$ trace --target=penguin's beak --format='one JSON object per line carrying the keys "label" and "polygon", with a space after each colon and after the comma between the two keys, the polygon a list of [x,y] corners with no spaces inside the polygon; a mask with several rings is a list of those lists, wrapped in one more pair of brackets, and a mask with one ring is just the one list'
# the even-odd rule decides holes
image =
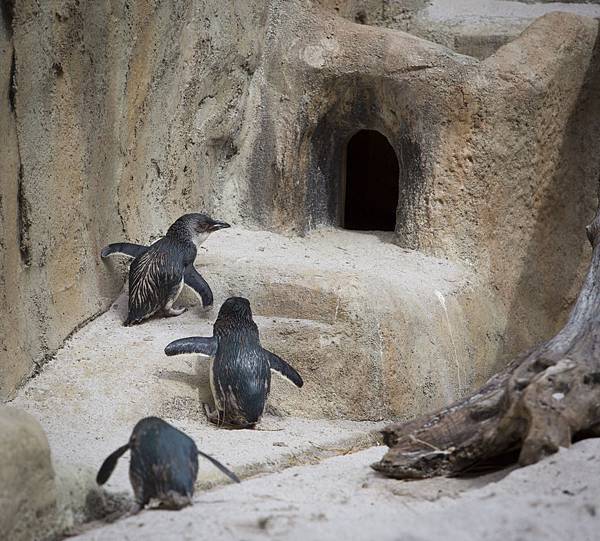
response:
{"label": "penguin's beak", "polygon": [[229,223],[218,221],[213,221],[209,228],[209,231],[212,232],[222,229],[228,228],[231,227]]}

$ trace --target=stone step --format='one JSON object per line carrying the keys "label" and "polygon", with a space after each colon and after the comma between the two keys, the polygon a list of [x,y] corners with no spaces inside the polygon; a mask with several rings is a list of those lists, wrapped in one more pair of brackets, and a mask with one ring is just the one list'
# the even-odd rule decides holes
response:
{"label": "stone step", "polygon": [[217,307],[227,296],[240,295],[248,298],[258,319],[265,345],[292,363],[308,380],[302,393],[289,392],[277,402],[285,410],[313,417],[348,418],[357,420],[411,417],[453,401],[484,381],[499,368],[498,358],[505,322],[502,309],[494,295],[475,273],[462,265],[396,246],[392,234],[320,229],[302,238],[291,238],[263,231],[249,231],[232,228],[210,238],[200,250],[196,264],[217,293],[215,303]]}

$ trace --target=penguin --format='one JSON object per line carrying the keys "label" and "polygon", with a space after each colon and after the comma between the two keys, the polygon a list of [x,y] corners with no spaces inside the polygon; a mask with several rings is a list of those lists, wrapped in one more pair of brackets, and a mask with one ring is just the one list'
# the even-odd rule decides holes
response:
{"label": "penguin", "polygon": [[135,425],[128,443],[120,447],[105,459],[97,474],[96,480],[99,485],[103,485],[110,477],[118,460],[127,450],[131,451],[129,474],[131,484],[134,492],[136,505],[134,512],[140,511],[152,500],[158,501],[161,507],[168,509],[179,509],[191,504],[198,470],[198,454],[207,459],[222,472],[235,482],[241,482],[238,477],[214,458],[198,450],[194,440],[181,431],[158,417],[148,417],[142,419]]}
{"label": "penguin", "polygon": [[235,428],[253,428],[259,421],[264,412],[270,388],[272,370],[277,372],[299,388],[303,386],[303,379],[296,370],[281,358],[261,346],[257,326],[253,320],[249,300],[241,297],[230,297],[223,303],[214,324],[212,337],[192,337],[176,340],[168,344],[165,349],[165,354],[169,356],[188,353],[197,353],[212,357],[210,369],[210,385],[217,411],[212,411],[208,404],[204,404],[205,413],[210,422]]}
{"label": "penguin", "polygon": [[214,220],[203,214],[193,213],[181,216],[169,228],[165,236],[161,238],[148,247],[143,245],[128,243],[115,243],[107,245],[101,252],[102,259],[117,254],[133,258],[129,271],[129,302],[128,315],[124,325],[128,326],[137,324],[161,311],[167,316],[177,316],[184,312],[185,308],[174,309],[173,305],[180,293],[184,284],[190,287],[200,298],[204,307],[212,305],[213,297],[210,287],[194,267],[197,249],[212,232],[230,227],[227,223]]}

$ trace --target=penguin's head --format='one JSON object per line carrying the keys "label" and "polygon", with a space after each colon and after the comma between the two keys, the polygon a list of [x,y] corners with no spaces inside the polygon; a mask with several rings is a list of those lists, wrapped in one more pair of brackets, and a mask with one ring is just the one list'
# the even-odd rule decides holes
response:
{"label": "penguin's head", "polygon": [[171,234],[177,236],[185,238],[190,240],[198,246],[203,243],[211,233],[218,230],[231,227],[228,223],[215,220],[204,214],[198,213],[192,213],[181,216],[169,229],[167,235]]}
{"label": "penguin's head", "polygon": [[218,319],[243,319],[252,320],[252,313],[249,300],[242,297],[229,297],[222,305],[219,311]]}

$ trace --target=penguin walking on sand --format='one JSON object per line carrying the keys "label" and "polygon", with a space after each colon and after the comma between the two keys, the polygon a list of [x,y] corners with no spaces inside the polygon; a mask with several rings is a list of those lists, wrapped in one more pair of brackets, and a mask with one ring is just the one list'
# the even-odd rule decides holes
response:
{"label": "penguin walking on sand", "polygon": [[232,480],[239,483],[238,477],[214,458],[198,450],[194,441],[183,432],[158,417],[148,417],[141,420],[135,425],[128,443],[119,448],[106,458],[98,472],[96,480],[100,486],[110,478],[118,460],[127,450],[131,451],[129,475],[134,492],[136,504],[135,512],[141,510],[152,500],[157,500],[162,508],[179,509],[191,504],[198,470],[198,454],[207,459]]}
{"label": "penguin walking on sand", "polygon": [[265,409],[271,382],[271,370],[276,371],[298,387],[303,387],[303,380],[296,370],[281,358],[262,347],[259,338],[259,331],[253,319],[249,301],[241,297],[231,297],[226,300],[221,307],[213,329],[213,337],[192,337],[175,340],[166,346],[165,353],[169,356],[188,353],[197,353],[212,357],[210,369],[210,385],[217,410],[213,412],[208,404],[203,404],[209,421],[219,425],[225,425],[237,428],[253,428],[260,419]]}
{"label": "penguin walking on sand", "polygon": [[128,316],[123,325],[127,326],[137,324],[162,310],[166,316],[177,316],[184,312],[185,308],[173,309],[173,305],[180,293],[184,284],[190,287],[201,299],[204,307],[212,305],[213,299],[212,291],[207,283],[194,267],[197,249],[212,232],[230,227],[227,223],[214,220],[203,214],[193,213],[181,216],[169,228],[165,236],[149,246],[129,243],[114,243],[105,247],[100,254],[103,259],[112,255],[123,255],[133,258],[129,271],[129,301]]}

